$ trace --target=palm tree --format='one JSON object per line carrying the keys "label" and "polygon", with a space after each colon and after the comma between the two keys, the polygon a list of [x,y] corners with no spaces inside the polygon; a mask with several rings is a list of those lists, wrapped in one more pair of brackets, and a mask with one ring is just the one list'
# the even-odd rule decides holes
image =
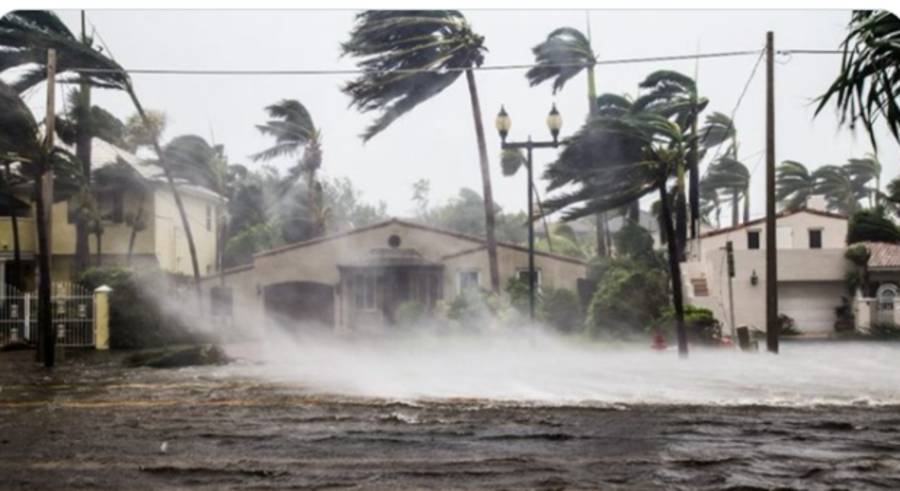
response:
{"label": "palm tree", "polygon": [[824,195],[829,209],[847,215],[853,214],[858,208],[858,201],[868,195],[868,191],[864,184],[852,177],[845,166],[827,165],[819,168],[813,172],[813,176],[816,180],[816,193]]}
{"label": "palm tree", "polygon": [[296,100],[283,100],[266,107],[270,120],[256,127],[260,132],[275,138],[275,145],[251,156],[254,161],[266,161],[283,156],[295,156],[302,150],[303,152],[297,163],[290,171],[285,191],[290,188],[298,178],[303,177],[306,185],[307,206],[313,221],[313,236],[324,235],[327,217],[325,212],[321,185],[315,177],[322,163],[321,132],[314,124],[310,114],[303,104]]}
{"label": "palm tree", "polygon": [[776,200],[784,205],[787,210],[796,210],[805,207],[808,200],[817,190],[816,177],[807,169],[805,165],[799,162],[790,160],[785,160],[776,168]]}
{"label": "palm tree", "polygon": [[[562,89],[568,81],[583,71],[587,73],[587,98],[589,114],[596,114],[597,106],[597,95],[595,77],[596,56],[593,51],[589,37],[576,28],[562,27],[551,32],[544,41],[532,48],[536,64],[525,73],[529,84],[533,87],[552,80],[552,90],[554,94]],[[608,255],[608,241],[609,243],[607,217],[603,214],[599,214],[595,217],[597,250],[597,255]]]}
{"label": "palm tree", "polygon": [[848,120],[852,129],[857,121],[861,121],[870,137],[873,148],[877,148],[873,125],[878,118],[883,118],[895,139],[900,143],[900,106],[897,95],[900,91],[900,46],[897,41],[900,31],[900,18],[886,10],[857,10],[852,13],[847,35],[841,44],[843,55],[839,74],[819,100],[816,115],[834,98],[842,123]]}
{"label": "palm tree", "polygon": [[705,224],[719,228],[721,227],[721,206],[719,194],[715,187],[709,185],[705,178],[700,183],[700,207],[701,219]]}
{"label": "palm tree", "polygon": [[[46,68],[47,50],[52,48],[58,51],[56,73],[67,83],[73,73],[78,76],[78,83],[97,87],[121,90],[127,93],[145,127],[151,127],[153,123],[148,116],[138,98],[131,80],[124,69],[113,60],[103,55],[91,46],[77,39],[59,18],[51,11],[14,11],[0,19],[0,61],[0,73],[13,68],[27,67],[12,85],[15,91],[21,92],[46,79]],[[193,236],[181,195],[173,179],[157,137],[151,143],[162,167],[176,204],[185,233],[191,260],[197,298],[200,299],[200,270]],[[86,71],[77,69],[91,69]]]}
{"label": "palm tree", "polygon": [[370,10],[358,14],[349,40],[341,45],[343,54],[361,58],[357,65],[366,71],[341,89],[352,98],[351,104],[363,112],[381,110],[381,115],[363,133],[362,137],[365,142],[385,129],[396,119],[450,86],[461,74],[465,73],[473,115],[482,181],[486,236],[492,292],[499,293],[500,285],[495,233],[495,217],[489,164],[480,104],[473,68],[480,66],[484,60],[484,38],[473,31],[469,23],[458,10],[401,11]]}
{"label": "palm tree", "polygon": [[[699,218],[699,144],[697,122],[699,115],[708,104],[708,100],[698,96],[696,84],[693,79],[676,71],[660,70],[650,74],[638,85],[646,91],[633,103],[633,110],[638,111],[649,110],[670,119],[677,124],[679,128],[686,132],[684,136],[690,149],[683,166],[675,168],[676,182],[675,210],[676,216],[676,235],[679,253],[683,255],[688,237],[688,202],[691,216],[690,223],[691,237],[695,237]],[[690,198],[686,196],[686,174],[690,175]]]}
{"label": "palm tree", "polygon": [[739,222],[740,201],[743,197],[743,223],[749,222],[749,211],[750,205],[749,198],[750,172],[744,164],[730,155],[720,157],[710,167],[709,172],[705,180],[707,185],[715,189],[723,196],[731,201],[732,215],[732,226],[737,226]]}
{"label": "palm tree", "polygon": [[853,180],[861,185],[865,185],[874,180],[875,182],[875,187],[869,189],[869,206],[874,208],[878,206],[881,193],[880,177],[882,170],[882,166],[874,153],[868,153],[865,158],[859,159],[852,158],[848,159],[848,163],[844,165],[849,176]]}
{"label": "palm tree", "polygon": [[0,159],[19,162],[23,168],[22,175],[28,176],[33,184],[36,204],[38,249],[38,276],[39,280],[38,301],[38,332],[41,346],[39,352],[45,366],[53,366],[53,352],[55,340],[51,318],[50,256],[51,252],[47,223],[47,216],[49,212],[45,207],[42,182],[44,174],[51,169],[60,173],[62,183],[68,181],[70,176],[80,171],[80,167],[75,162],[75,157],[60,148],[48,146],[40,133],[39,126],[31,112],[16,92],[7,84],[0,82]]}
{"label": "palm tree", "polygon": [[[562,220],[568,221],[599,212],[618,208],[653,192],[659,192],[662,222],[667,237],[675,237],[667,183],[675,169],[684,164],[689,148],[682,129],[663,115],[644,111],[620,116],[605,116],[590,118],[575,135],[565,141],[565,146],[558,159],[547,168],[544,177],[550,181],[548,188],[559,192],[544,202],[548,213],[563,211]],[[685,330],[681,272],[676,241],[668,240],[668,257],[678,338],[679,351],[683,356],[687,355],[687,342]],[[575,189],[569,192],[557,191],[564,186],[571,186]]]}

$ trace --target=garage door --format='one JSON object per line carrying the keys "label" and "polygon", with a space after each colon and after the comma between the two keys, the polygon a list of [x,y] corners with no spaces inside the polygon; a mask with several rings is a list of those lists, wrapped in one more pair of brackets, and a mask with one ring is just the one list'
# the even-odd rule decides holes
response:
{"label": "garage door", "polygon": [[845,283],[840,282],[814,282],[810,283],[779,283],[779,311],[793,318],[798,329],[806,333],[822,333],[833,332],[836,317],[835,308],[841,304],[841,297],[847,295]]}

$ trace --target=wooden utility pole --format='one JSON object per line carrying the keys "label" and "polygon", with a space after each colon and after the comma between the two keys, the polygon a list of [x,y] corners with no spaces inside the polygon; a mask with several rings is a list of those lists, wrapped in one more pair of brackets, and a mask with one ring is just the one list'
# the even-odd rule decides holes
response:
{"label": "wooden utility pole", "polygon": [[775,129],[774,100],[774,35],[772,31],[768,31],[766,37],[766,341],[768,352],[778,353],[779,345],[777,271],[776,213],[775,206]]}
{"label": "wooden utility pole", "polygon": [[53,198],[53,174],[50,157],[54,146],[55,124],[55,97],[56,51],[52,48],[48,50],[47,69],[47,94],[45,127],[44,156],[38,166],[37,203],[39,239],[40,239],[38,261],[39,275],[38,304],[38,356],[47,368],[55,365],[55,336],[51,315],[51,280],[50,276],[52,247],[51,234],[51,222]]}

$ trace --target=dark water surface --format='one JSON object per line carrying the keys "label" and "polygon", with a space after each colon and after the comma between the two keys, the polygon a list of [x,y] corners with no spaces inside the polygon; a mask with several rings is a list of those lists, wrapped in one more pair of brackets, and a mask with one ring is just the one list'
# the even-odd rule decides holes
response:
{"label": "dark water surface", "polygon": [[114,354],[71,359],[51,373],[32,365],[30,353],[0,353],[0,489],[482,489],[900,489],[900,405],[858,405],[790,407],[695,405],[567,405],[518,404],[477,399],[408,402],[311,394],[297,385],[266,383],[217,368],[165,370],[119,368]]}

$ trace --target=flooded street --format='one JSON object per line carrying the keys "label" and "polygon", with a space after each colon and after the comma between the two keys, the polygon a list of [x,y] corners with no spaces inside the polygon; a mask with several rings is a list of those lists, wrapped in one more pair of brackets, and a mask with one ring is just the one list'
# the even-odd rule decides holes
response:
{"label": "flooded street", "polygon": [[[387,489],[420,488],[443,489],[614,489],[618,488],[749,489],[793,488],[798,489],[895,489],[900,486],[900,405],[874,401],[819,405],[783,404],[692,404],[520,401],[478,398],[384,398],[336,395],[261,375],[261,365],[241,362],[227,366],[168,370],[120,368],[121,355],[96,353],[71,357],[52,374],[31,364],[32,352],[0,353],[0,475],[3,489],[181,489],[319,489],[342,488]],[[857,387],[861,395],[872,388]]]}

